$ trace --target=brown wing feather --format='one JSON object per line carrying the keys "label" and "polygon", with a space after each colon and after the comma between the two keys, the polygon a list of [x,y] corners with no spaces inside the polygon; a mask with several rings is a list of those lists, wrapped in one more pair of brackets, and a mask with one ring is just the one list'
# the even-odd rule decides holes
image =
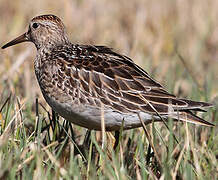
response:
{"label": "brown wing feather", "polygon": [[[70,66],[75,68],[72,72],[72,76],[80,81],[81,87],[83,88],[79,90],[86,94],[86,98],[94,100],[88,100],[89,102],[97,106],[101,105],[96,101],[100,101],[107,106],[109,106],[122,113],[137,112],[141,111],[153,114],[165,115],[169,115],[169,108],[173,107],[174,111],[193,110],[211,106],[211,104],[183,99],[179,99],[165,90],[160,84],[155,81],[141,68],[134,63],[130,58],[121,55],[104,46],[82,46],[76,45],[73,50],[68,50],[72,53],[72,57],[64,58],[68,62],[64,62]],[[180,119],[184,119],[184,117],[192,119],[189,121],[197,121],[197,117],[188,112],[180,112],[181,116]],[[201,118],[199,122],[207,124]],[[174,120],[179,118],[173,115]]]}

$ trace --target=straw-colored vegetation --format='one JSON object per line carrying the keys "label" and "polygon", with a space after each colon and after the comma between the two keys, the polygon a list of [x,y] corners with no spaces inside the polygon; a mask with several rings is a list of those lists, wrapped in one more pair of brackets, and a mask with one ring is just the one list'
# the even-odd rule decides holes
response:
{"label": "straw-colored vegetation", "polygon": [[[107,133],[105,145],[101,145],[101,133],[91,132],[91,137],[85,137],[86,129],[66,123],[59,117],[59,123],[55,122],[56,118],[42,96],[35,77],[33,67],[33,60],[36,53],[34,45],[29,43],[25,43],[0,51],[0,179],[59,179],[63,178],[70,179],[154,179],[158,178],[167,179],[218,179],[218,142],[217,127],[212,128],[174,122],[168,124],[169,130],[161,123],[155,123],[147,127],[157,153],[154,154],[152,148],[148,147],[148,141],[142,128],[121,132],[119,148],[115,153],[112,149],[114,139],[113,134]],[[160,82],[165,85],[166,89],[180,97],[184,97],[200,101],[208,101],[214,103],[215,107],[210,109],[207,113],[198,114],[214,124],[218,122],[218,13],[218,1],[212,0],[180,0],[176,1],[168,0],[137,0],[133,1],[119,0],[98,0],[73,0],[53,1],[43,0],[35,1],[27,0],[17,1],[0,0],[0,41],[1,45],[16,37],[27,30],[28,21],[36,15],[52,13],[60,17],[64,22],[72,42],[86,44],[106,45],[115,49],[119,52],[129,56]],[[35,103],[38,96],[39,103]]]}

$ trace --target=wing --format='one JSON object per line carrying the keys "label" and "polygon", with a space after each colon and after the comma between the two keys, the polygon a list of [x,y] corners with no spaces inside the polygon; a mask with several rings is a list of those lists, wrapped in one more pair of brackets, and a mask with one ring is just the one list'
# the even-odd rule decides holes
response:
{"label": "wing", "polygon": [[[129,58],[115,52],[111,49],[104,46],[73,45],[72,45],[72,49],[64,48],[60,48],[62,51],[53,53],[59,57],[54,58],[57,59],[65,66],[65,70],[61,72],[67,72],[70,77],[68,84],[72,87],[77,87],[77,91],[76,95],[81,103],[84,103],[93,106],[101,107],[102,104],[122,113],[139,112],[146,112],[155,115],[160,114],[158,115],[169,116],[169,111],[181,112],[181,115],[189,114],[189,120],[192,115],[186,110],[198,110],[202,108],[212,106],[208,103],[191,101],[191,100],[180,99],[166,91],[159,83],[154,80],[141,68],[137,65]],[[172,118],[178,119],[173,114]],[[59,51],[57,47],[55,51]],[[197,121],[195,117],[195,121]]]}

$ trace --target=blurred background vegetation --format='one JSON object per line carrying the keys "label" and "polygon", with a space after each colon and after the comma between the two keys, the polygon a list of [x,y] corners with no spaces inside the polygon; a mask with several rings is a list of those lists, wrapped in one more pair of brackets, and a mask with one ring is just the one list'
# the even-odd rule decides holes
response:
{"label": "blurred background vegetation", "polygon": [[[115,1],[117,0],[108,1],[104,0],[100,1],[92,0],[84,1],[80,0],[74,1],[67,0],[59,1],[31,1],[27,0],[17,1],[12,1],[0,0],[0,41],[2,45],[27,30],[29,21],[35,16],[43,14],[55,14],[63,20],[67,29],[70,38],[74,43],[104,45],[112,47],[117,51],[130,57],[163,84],[172,92],[178,95],[189,96],[193,82],[199,89],[206,88],[209,80],[213,82],[212,92],[210,101],[217,96],[218,88],[218,53],[217,49],[218,43],[218,11],[217,13],[218,2],[213,0],[203,1],[193,1],[183,0],[173,1],[169,0],[159,1],[151,1],[141,0],[126,2],[125,0]],[[33,62],[36,52],[33,44],[29,43],[25,43],[14,47],[0,53],[1,65],[0,70],[1,80],[6,81],[9,88],[12,92],[18,91],[22,97],[26,97],[31,100],[40,92],[33,73]],[[186,67],[177,55],[175,49],[184,57]],[[12,87],[13,81],[17,85]],[[188,81],[189,77],[193,80]],[[3,84],[1,82],[1,90]],[[16,65],[17,60],[19,61]]]}
{"label": "blurred background vegetation", "polygon": [[[40,0],[36,1],[28,0],[15,0],[11,1],[5,0],[0,0],[0,42],[1,46],[26,31],[28,27],[28,23],[34,16],[45,14],[54,14],[61,18],[65,25],[69,36],[73,43],[84,44],[105,45],[113,48],[118,52],[126,55],[130,57],[139,65],[165,86],[170,92],[180,97],[189,98],[200,101],[208,101],[215,104],[215,108],[204,114],[205,119],[217,124],[218,120],[217,114],[218,98],[218,5],[218,1],[212,0],[191,0],[193,1],[185,0],[135,0],[131,1],[121,0],[112,0],[108,1],[104,0],[68,0],[56,1]],[[5,131],[3,124],[6,123],[7,118],[11,119],[15,115],[19,108],[17,104],[24,104],[22,110],[24,119],[28,122],[34,124],[35,112],[35,98],[39,96],[39,102],[50,112],[49,106],[45,102],[42,96],[35,77],[33,67],[33,62],[36,52],[34,45],[30,43],[25,43],[0,51],[0,109],[11,92],[14,98],[11,102],[12,108],[9,116],[7,107],[0,111],[1,133]],[[200,173],[201,177],[216,178],[212,175],[218,173],[217,164],[218,155],[217,148],[218,140],[216,126],[212,131],[210,128],[204,128],[199,131],[195,129],[194,133],[200,140],[193,140],[196,144],[196,148],[200,147],[210,139],[212,144],[209,150],[211,154],[205,154],[201,152],[205,160],[194,161],[196,169],[196,174]],[[125,177],[114,171],[115,175],[103,172],[100,173],[106,177],[126,178],[129,175],[139,179],[144,176],[137,171],[131,174],[128,170],[129,166],[125,165]],[[13,157],[7,156],[10,160],[11,164],[5,166],[5,171],[0,172],[0,176],[4,177],[6,170],[12,168],[16,172],[18,166],[23,161],[17,157],[15,167],[12,165],[14,161]],[[187,172],[186,175],[180,174],[181,178],[194,177],[200,177]],[[85,129],[76,127],[81,136],[85,134]],[[3,159],[3,149],[0,154],[1,166],[5,165]],[[165,132],[162,132],[162,126],[158,124],[162,133],[163,138],[168,142],[168,138],[165,139]],[[131,133],[143,133],[139,130],[131,130]],[[13,147],[22,153],[22,149],[17,147]],[[46,111],[44,111],[42,116],[46,116]],[[203,163],[209,163],[210,168]],[[96,177],[94,172],[90,177]],[[13,174],[9,177],[15,177],[16,173]]]}

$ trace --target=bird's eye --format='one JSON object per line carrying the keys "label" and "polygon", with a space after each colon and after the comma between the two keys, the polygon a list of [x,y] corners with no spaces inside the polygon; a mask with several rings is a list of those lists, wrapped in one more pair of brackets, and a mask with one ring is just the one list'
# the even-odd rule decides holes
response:
{"label": "bird's eye", "polygon": [[37,23],[33,23],[32,26],[34,29],[38,28],[39,24]]}

